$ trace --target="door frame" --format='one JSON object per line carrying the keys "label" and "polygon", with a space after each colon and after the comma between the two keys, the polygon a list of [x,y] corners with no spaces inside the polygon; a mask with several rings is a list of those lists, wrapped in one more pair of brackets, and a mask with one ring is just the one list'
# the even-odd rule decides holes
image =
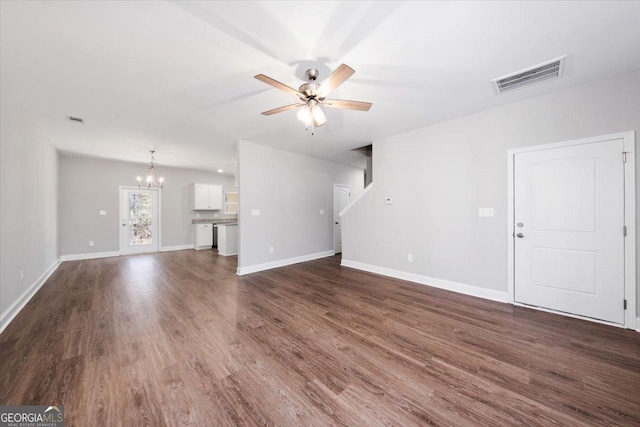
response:
{"label": "door frame", "polygon": [[532,308],[531,306],[518,303],[514,300],[515,277],[515,253],[514,242],[515,224],[514,213],[515,209],[514,192],[515,155],[521,153],[572,146],[606,141],[616,139],[623,139],[623,145],[626,156],[626,162],[624,166],[624,221],[627,228],[627,235],[624,241],[624,283],[627,306],[624,317],[624,325],[599,320],[539,307],[535,309],[619,327],[636,330],[637,326],[636,299],[636,210],[635,175],[635,131],[629,131],[581,139],[531,146],[508,150],[507,159],[508,186],[507,205],[508,277],[508,302],[514,305]]}
{"label": "door frame", "polygon": [[[335,205],[335,191],[336,187],[345,187],[349,189],[349,202],[347,206],[351,203],[351,186],[346,184],[342,184],[334,183],[332,187],[332,204],[331,219],[331,223],[332,239],[333,245],[332,249],[335,255],[337,254],[336,249],[336,242],[335,221],[334,217]],[[339,216],[340,211],[336,214]]]}
{"label": "door frame", "polygon": [[[122,210],[122,190],[144,190],[157,191],[158,195],[158,251],[156,252],[161,252],[162,246],[162,242],[161,238],[162,234],[161,225],[161,197],[162,191],[157,188],[140,188],[137,186],[124,186],[120,185],[118,195],[119,200],[118,207],[118,229],[119,251],[119,256],[128,255],[123,253],[123,248],[121,232],[121,226],[120,221],[122,220],[121,216]],[[152,252],[146,252],[149,253],[154,253]]]}

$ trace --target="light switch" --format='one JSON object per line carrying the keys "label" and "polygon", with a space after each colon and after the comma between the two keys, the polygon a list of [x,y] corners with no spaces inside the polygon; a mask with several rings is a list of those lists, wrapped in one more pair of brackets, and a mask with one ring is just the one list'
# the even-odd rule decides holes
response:
{"label": "light switch", "polygon": [[105,216],[107,215],[107,211],[105,210],[100,210],[99,213],[100,216]]}
{"label": "light switch", "polygon": [[251,215],[254,216],[260,216],[260,210],[258,209],[252,209],[251,211]]}
{"label": "light switch", "polygon": [[324,209],[320,209],[320,214],[323,215],[324,213]]}
{"label": "light switch", "polygon": [[481,217],[494,217],[494,208],[479,208],[478,215]]}

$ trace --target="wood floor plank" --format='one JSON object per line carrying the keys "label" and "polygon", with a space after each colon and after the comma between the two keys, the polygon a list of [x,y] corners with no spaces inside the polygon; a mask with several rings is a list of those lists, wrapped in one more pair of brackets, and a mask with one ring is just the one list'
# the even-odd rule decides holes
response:
{"label": "wood floor plank", "polygon": [[0,336],[0,404],[64,404],[69,426],[101,425],[196,426],[210,425],[351,426],[603,425],[640,426],[640,333],[466,296],[342,267],[338,256],[239,277],[235,274],[237,258],[219,256],[213,251],[186,251],[64,262]]}

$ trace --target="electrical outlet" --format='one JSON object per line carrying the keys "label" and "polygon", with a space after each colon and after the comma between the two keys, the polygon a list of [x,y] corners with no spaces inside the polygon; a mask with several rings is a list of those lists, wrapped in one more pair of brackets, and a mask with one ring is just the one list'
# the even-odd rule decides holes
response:
{"label": "electrical outlet", "polygon": [[94,246],[94,241],[89,241],[89,246],[92,247]]}
{"label": "electrical outlet", "polygon": [[200,218],[200,214],[198,213],[196,213],[196,218]]}
{"label": "electrical outlet", "polygon": [[274,253],[274,247],[269,247],[269,253],[272,254]]}
{"label": "electrical outlet", "polygon": [[252,209],[251,211],[251,215],[254,216],[260,216],[260,210],[258,209]]}
{"label": "electrical outlet", "polygon": [[107,215],[107,211],[105,210],[100,210],[99,213],[100,216],[105,216]]}
{"label": "electrical outlet", "polygon": [[385,200],[385,204],[387,205],[391,205],[392,203],[392,198],[386,198]]}
{"label": "electrical outlet", "polygon": [[320,209],[320,214],[323,215],[324,213],[324,209]]}
{"label": "electrical outlet", "polygon": [[23,281],[24,279],[24,270],[20,270],[20,280]]}
{"label": "electrical outlet", "polygon": [[408,262],[413,262],[413,254],[408,254]]}

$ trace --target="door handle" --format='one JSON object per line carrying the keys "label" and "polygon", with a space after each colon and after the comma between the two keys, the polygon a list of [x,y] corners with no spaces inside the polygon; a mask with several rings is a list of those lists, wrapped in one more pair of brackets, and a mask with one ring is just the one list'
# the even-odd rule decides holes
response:
{"label": "door handle", "polygon": [[523,238],[524,236],[524,234],[522,233],[518,233],[515,235],[519,238]]}

